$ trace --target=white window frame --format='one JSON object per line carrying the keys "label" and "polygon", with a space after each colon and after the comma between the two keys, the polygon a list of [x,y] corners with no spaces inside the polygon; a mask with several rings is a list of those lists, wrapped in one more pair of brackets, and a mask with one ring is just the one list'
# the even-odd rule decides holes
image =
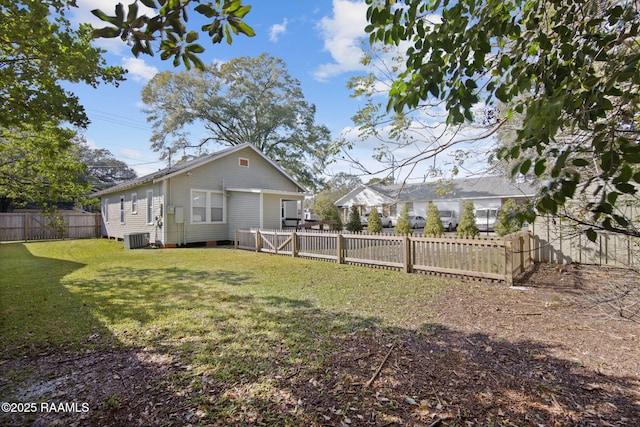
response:
{"label": "white window frame", "polygon": [[[249,158],[239,157],[238,162],[239,167],[248,168],[250,167],[250,160]],[[243,162],[246,162],[246,164],[243,164]]]}
{"label": "white window frame", "polygon": [[[226,198],[223,191],[217,190],[191,189],[190,194],[190,223],[194,225],[203,224],[226,224],[226,217],[227,211],[226,202]],[[194,193],[205,193],[205,221],[194,221],[194,207],[198,207],[202,208],[204,206],[194,206]],[[211,194],[222,195],[222,221],[211,221],[211,209],[215,207],[219,209],[219,206],[213,206]]]}
{"label": "white window frame", "polygon": [[120,211],[120,224],[122,224],[122,225],[126,223],[126,198],[123,194],[120,197],[120,203],[119,207]]}
{"label": "white window frame", "polygon": [[132,215],[136,215],[138,212],[138,206],[137,193],[132,193],[131,196],[131,213]]}
{"label": "white window frame", "polygon": [[153,210],[153,190],[152,189],[146,191],[146,200],[147,204],[146,208],[147,222],[148,225],[152,225],[154,223]]}

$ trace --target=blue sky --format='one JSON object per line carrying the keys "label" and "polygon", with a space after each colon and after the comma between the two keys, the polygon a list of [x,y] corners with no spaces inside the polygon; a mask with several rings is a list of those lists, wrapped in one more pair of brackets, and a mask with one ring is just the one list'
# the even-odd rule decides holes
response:
{"label": "blue sky", "polygon": [[[265,52],[284,61],[291,76],[299,80],[306,100],[316,106],[316,123],[328,126],[334,140],[341,135],[355,134],[351,118],[365,102],[351,98],[346,85],[350,77],[368,72],[360,63],[362,41],[367,39],[364,29],[366,25],[366,5],[364,0],[282,0],[278,1],[244,0],[253,7],[244,20],[257,31],[255,37],[236,36],[230,46],[225,42],[216,45],[206,44],[206,37],[202,36],[200,42],[207,48],[202,58],[203,62],[226,61],[239,56],[256,56]],[[92,122],[84,134],[93,146],[110,150],[114,156],[130,165],[141,175],[154,171],[167,165],[150,148],[151,127],[142,112],[141,91],[155,73],[175,69],[170,61],[161,61],[158,56],[134,58],[127,46],[118,39],[103,39],[95,43],[108,52],[104,55],[110,65],[120,65],[129,70],[126,81],[119,86],[103,85],[96,89],[81,85],[73,85],[72,90],[78,96]],[[134,0],[76,0],[79,8],[72,13],[72,22],[89,22],[98,28],[105,25],[89,12],[97,7],[110,15],[119,1],[126,5]],[[358,143],[349,154],[373,172],[385,167],[371,159],[376,141]],[[396,175],[396,179],[409,174],[415,179],[421,179],[433,161],[413,169],[407,168]],[[340,160],[329,167],[329,175],[339,172],[362,173],[345,162]],[[362,176],[363,183],[373,176]]]}
{"label": "blue sky", "polygon": [[[291,75],[299,80],[306,99],[317,107],[316,122],[327,126],[335,139],[343,130],[352,126],[351,117],[359,108],[358,101],[350,98],[346,84],[349,78],[365,72],[359,62],[361,40],[366,37],[364,31],[366,6],[363,1],[335,0],[282,0],[275,2],[260,0],[246,0],[253,8],[245,19],[256,31],[256,37],[236,36],[232,44],[205,45],[206,51],[202,58],[205,63],[229,60],[238,56],[256,56],[264,52],[284,60]],[[115,157],[131,165],[140,175],[166,166],[150,148],[151,128],[141,110],[141,90],[157,71],[175,70],[170,61],[161,61],[158,56],[134,58],[127,46],[118,39],[100,41],[96,43],[108,52],[105,56],[110,65],[121,65],[128,69],[127,81],[116,87],[112,85],[102,85],[95,89],[85,85],[73,85],[72,90],[80,99],[92,123],[84,133],[93,146],[110,150]],[[96,26],[105,26],[90,14],[90,10],[98,8],[112,15],[117,0],[78,0],[78,9],[73,11],[73,22],[90,22]],[[350,170],[344,164],[336,164],[330,169],[334,172]],[[366,149],[356,155],[367,161],[370,154]],[[126,5],[130,0],[119,0]]]}

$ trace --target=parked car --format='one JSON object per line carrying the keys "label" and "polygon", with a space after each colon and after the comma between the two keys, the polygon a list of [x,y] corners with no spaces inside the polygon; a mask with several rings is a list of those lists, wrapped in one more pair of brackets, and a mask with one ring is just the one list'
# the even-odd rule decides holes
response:
{"label": "parked car", "polygon": [[474,214],[477,228],[481,231],[490,231],[494,230],[496,224],[499,208],[480,208],[476,210]]}
{"label": "parked car", "polygon": [[[379,214],[380,222],[381,220],[382,227],[391,227],[392,222],[391,218],[388,217],[382,214]],[[365,215],[361,217],[361,223],[364,227],[368,225],[368,220],[369,214],[365,214]]]}
{"label": "parked car", "polygon": [[453,231],[457,228],[459,220],[455,211],[451,210],[440,210],[439,213],[440,219],[446,231]]}
{"label": "parked car", "polygon": [[416,229],[419,228],[424,228],[426,225],[426,220],[423,216],[410,215],[409,218],[412,228]]}

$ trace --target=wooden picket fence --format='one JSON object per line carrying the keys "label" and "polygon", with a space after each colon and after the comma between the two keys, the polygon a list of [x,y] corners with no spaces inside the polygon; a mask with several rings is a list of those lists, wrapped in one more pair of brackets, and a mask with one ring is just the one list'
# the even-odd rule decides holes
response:
{"label": "wooden picket fence", "polygon": [[376,234],[352,234],[348,233],[269,230],[237,230],[235,234],[235,248],[298,257],[327,260],[341,264],[353,264],[396,269],[408,272],[416,272],[472,279],[487,279],[512,285],[515,277],[523,273],[533,265],[532,251],[533,235],[527,231],[517,233],[501,238],[488,238],[466,239],[445,237],[433,238],[402,235]]}
{"label": "wooden picket fence", "polygon": [[26,212],[28,213],[0,213],[0,241],[24,241],[37,240],[93,238],[100,237],[101,233],[101,214],[62,213],[57,215],[54,219],[60,226],[53,225],[50,218],[45,217],[42,213]]}

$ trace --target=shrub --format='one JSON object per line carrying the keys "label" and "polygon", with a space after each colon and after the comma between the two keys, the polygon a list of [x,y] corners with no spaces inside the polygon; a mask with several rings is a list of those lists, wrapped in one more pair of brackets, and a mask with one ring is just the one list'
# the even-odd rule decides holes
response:
{"label": "shrub", "polygon": [[363,230],[363,227],[361,221],[360,215],[357,206],[353,205],[350,212],[349,219],[347,223],[345,228],[349,231],[354,232],[359,232]]}
{"label": "shrub", "polygon": [[408,235],[413,233],[413,229],[410,222],[408,212],[408,205],[404,204],[403,208],[399,217],[398,218],[397,223],[394,229],[396,234],[404,235]]}
{"label": "shrub", "polygon": [[474,237],[479,235],[479,230],[476,225],[474,213],[474,205],[472,201],[466,201],[463,205],[463,212],[459,223],[457,228],[456,233],[459,237]]}
{"label": "shrub", "polygon": [[316,202],[314,210],[317,217],[321,220],[326,221],[330,220],[332,221],[336,221],[336,224],[331,226],[334,230],[343,230],[342,222],[338,208],[327,198],[319,198]]}
{"label": "shrub", "polygon": [[378,211],[375,209],[370,212],[370,213],[368,217],[367,230],[370,233],[378,233],[382,232],[383,226],[382,228],[382,224]]}
{"label": "shrub", "polygon": [[440,215],[436,205],[432,202],[429,202],[427,210],[427,214],[426,223],[424,230],[424,236],[438,237],[443,235],[444,231],[444,227],[440,218]]}
{"label": "shrub", "polygon": [[519,231],[523,226],[524,221],[521,216],[519,207],[513,199],[507,199],[498,214],[497,222],[495,227],[495,231],[498,236],[504,236]]}

